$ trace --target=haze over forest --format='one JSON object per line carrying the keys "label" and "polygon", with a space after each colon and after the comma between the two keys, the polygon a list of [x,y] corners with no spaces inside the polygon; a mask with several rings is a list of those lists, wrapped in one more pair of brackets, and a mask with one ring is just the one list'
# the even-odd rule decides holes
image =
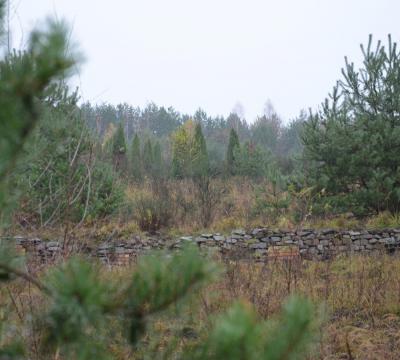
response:
{"label": "haze over forest", "polygon": [[336,82],[345,55],[358,63],[361,59],[358,44],[367,42],[370,32],[378,39],[385,39],[390,32],[395,39],[400,37],[397,14],[400,10],[400,2],[393,0],[347,0],[331,1],[305,0],[266,1],[260,0],[240,1],[218,0],[194,1],[172,0],[129,1],[117,0],[111,6],[109,1],[99,0],[93,8],[93,1],[63,0],[13,0],[11,14],[14,45],[19,46],[27,41],[28,30],[42,21],[44,14],[66,19],[72,26],[72,37],[83,51],[86,61],[80,68],[79,77],[72,82],[80,86],[83,101],[119,103],[127,102],[131,105],[143,107],[152,101],[161,106],[172,106],[180,112],[192,114],[200,107],[212,116],[227,115],[241,103],[247,121],[253,122],[257,115],[263,115],[265,100],[270,99],[285,123],[296,117],[301,109],[316,108],[322,100],[321,94],[326,94]]}

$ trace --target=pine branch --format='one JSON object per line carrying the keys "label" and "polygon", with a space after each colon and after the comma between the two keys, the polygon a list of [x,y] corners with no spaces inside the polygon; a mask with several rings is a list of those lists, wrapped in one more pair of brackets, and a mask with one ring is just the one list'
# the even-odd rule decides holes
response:
{"label": "pine branch", "polygon": [[39,290],[49,295],[51,294],[50,290],[41,282],[37,279],[25,272],[21,271],[6,264],[2,263],[0,263],[0,268],[8,273],[13,274],[31,283],[36,286]]}

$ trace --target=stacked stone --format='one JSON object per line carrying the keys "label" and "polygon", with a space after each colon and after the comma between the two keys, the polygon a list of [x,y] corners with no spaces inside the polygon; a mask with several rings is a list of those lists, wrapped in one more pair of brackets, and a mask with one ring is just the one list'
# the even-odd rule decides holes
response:
{"label": "stacked stone", "polygon": [[[341,253],[353,254],[360,253],[371,254],[384,251],[390,253],[394,252],[400,248],[400,229],[349,231],[339,231],[331,229],[317,230],[308,229],[296,230],[274,230],[266,228],[257,228],[247,232],[241,229],[234,230],[227,236],[217,233],[205,233],[198,236],[184,236],[174,240],[166,238],[159,234],[148,236],[135,236],[126,241],[106,242],[88,251],[90,255],[98,258],[106,264],[119,265],[126,265],[140,255],[155,249],[167,249],[174,250],[182,248],[188,242],[196,244],[203,251],[215,251],[230,259],[246,259],[264,261],[279,254],[279,249],[290,256],[300,256],[307,259],[323,260]],[[42,262],[47,262],[62,254],[62,247],[59,242],[52,241],[47,242],[37,238],[27,238],[18,236],[14,238],[4,239],[4,241],[14,241],[17,251],[26,253],[28,257],[35,258]]]}
{"label": "stacked stone", "polygon": [[137,255],[141,253],[145,245],[139,241],[136,241],[136,237],[133,241],[113,243],[104,243],[98,246],[95,254],[100,260],[102,262],[106,264],[119,265],[126,265]]}
{"label": "stacked stone", "polygon": [[138,255],[145,253],[151,250],[162,249],[165,247],[166,243],[162,238],[157,236],[145,237],[136,236],[127,241],[121,241],[114,243],[106,242],[97,247],[95,255],[100,259],[100,261],[106,264],[119,265],[126,265],[135,260]]}
{"label": "stacked stone", "polygon": [[44,242],[40,243],[37,247],[38,256],[40,257],[42,263],[46,263],[54,259],[61,254],[62,250],[62,247],[59,242],[51,241],[49,242]]}
{"label": "stacked stone", "polygon": [[[326,259],[341,253],[356,253],[360,252],[369,253],[374,253],[384,251],[393,252],[400,248],[400,229],[379,230],[371,231],[339,231],[332,229],[315,230],[309,229],[304,229],[296,231],[282,230],[278,231],[266,228],[257,228],[247,233],[242,230],[234,230],[231,235],[226,237],[220,234],[203,234],[195,238],[187,236],[180,239],[181,241],[195,241],[201,248],[210,247],[219,247],[222,254],[233,256],[241,254],[243,258],[253,258],[262,260],[271,256],[269,249],[275,249],[281,247],[294,248],[298,248],[300,254],[303,258],[321,260]],[[176,246],[180,247],[181,243],[179,241]]]}
{"label": "stacked stone", "polygon": [[53,259],[61,253],[62,248],[59,242],[52,241],[46,242],[38,238],[26,238],[19,236],[15,237],[15,241],[17,245],[17,250],[22,248],[28,257],[32,257],[42,263],[46,263]]}

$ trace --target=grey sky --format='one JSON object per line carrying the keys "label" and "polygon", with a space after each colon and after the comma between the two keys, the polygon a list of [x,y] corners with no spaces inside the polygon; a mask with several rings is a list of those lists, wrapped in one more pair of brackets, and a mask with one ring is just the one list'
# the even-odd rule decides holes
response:
{"label": "grey sky", "polygon": [[269,98],[285,121],[297,115],[302,108],[315,107],[323,100],[339,76],[345,54],[357,62],[360,58],[359,44],[367,41],[369,33],[385,41],[389,32],[395,41],[400,41],[400,27],[399,22],[400,0],[237,0],[92,0],[11,0],[13,8],[17,9],[18,16],[12,16],[14,45],[21,43],[21,25],[25,33],[47,15],[66,18],[73,26],[73,36],[87,60],[81,68],[79,82],[84,100],[115,103],[124,102],[142,106],[151,101],[160,105],[173,106],[179,111],[192,113],[200,106],[212,115],[227,115],[239,101],[243,106],[246,118],[251,121],[262,112],[265,101]]}

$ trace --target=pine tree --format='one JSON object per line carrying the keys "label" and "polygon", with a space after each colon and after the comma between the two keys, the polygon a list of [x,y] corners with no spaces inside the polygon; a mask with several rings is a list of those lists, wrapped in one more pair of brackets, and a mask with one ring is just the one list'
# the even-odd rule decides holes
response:
{"label": "pine tree", "polygon": [[102,148],[103,152],[107,157],[112,155],[113,153],[113,143],[115,135],[117,131],[117,129],[113,123],[109,123],[105,131],[104,132],[102,144]]}
{"label": "pine tree", "polygon": [[191,140],[188,132],[185,126],[181,126],[174,134],[172,140],[173,157],[172,164],[172,175],[178,178],[182,178],[188,175],[189,171],[190,159],[190,154]]}
{"label": "pine tree", "polygon": [[206,142],[202,132],[201,124],[197,122],[195,129],[194,135],[191,148],[191,152],[190,156],[191,162],[191,174],[194,178],[203,176],[207,176],[209,173],[209,162],[206,144]]}
{"label": "pine tree", "polygon": [[209,226],[212,219],[213,208],[217,199],[217,193],[211,181],[211,178],[209,162],[206,144],[200,123],[197,123],[195,129],[191,145],[190,160],[190,174],[195,185],[197,194],[196,198],[198,199],[198,207],[202,224],[205,228]]}
{"label": "pine tree", "polygon": [[226,156],[226,171],[227,175],[235,175],[235,170],[236,162],[235,164],[236,152],[241,150],[240,149],[240,144],[238,136],[235,130],[232,128],[230,132],[230,134],[228,146]]}
{"label": "pine tree", "polygon": [[157,178],[161,177],[163,173],[163,162],[161,150],[161,146],[158,140],[156,142],[153,148],[153,176]]}
{"label": "pine tree", "polygon": [[[67,76],[74,61],[73,56],[66,51],[66,29],[65,24],[52,22],[47,23],[48,31],[34,31],[30,36],[27,52],[14,52],[9,54],[4,58],[0,60],[0,190],[0,218],[9,200],[5,198],[9,183],[5,180],[15,167],[17,156],[21,154],[24,144],[35,127],[43,110],[39,99],[48,99],[51,95],[51,91],[56,89],[56,84],[63,76]],[[2,16],[5,2],[0,0],[0,17]],[[0,36],[3,35],[1,31],[2,19],[0,19]]]}
{"label": "pine tree", "polygon": [[125,135],[123,128],[122,123],[120,123],[112,139],[112,150],[113,162],[116,170],[123,172],[127,170],[126,147]]}
{"label": "pine tree", "polygon": [[142,178],[142,163],[140,145],[140,140],[138,134],[135,134],[135,135],[132,142],[131,149],[130,164],[131,170],[131,174],[134,180],[139,182]]}
{"label": "pine tree", "polygon": [[265,176],[265,172],[267,167],[268,158],[268,154],[259,147],[249,142],[244,143],[240,149],[236,149],[234,152],[234,174],[237,175],[244,176],[252,178],[260,178]]}
{"label": "pine tree", "polygon": [[323,202],[336,212],[351,211],[360,215],[364,215],[385,210],[396,212],[400,210],[400,159],[398,151],[400,147],[400,97],[400,52],[389,36],[388,46],[384,47],[380,42],[374,47],[371,36],[367,47],[361,47],[364,58],[362,68],[358,69],[346,59],[342,80],[338,82],[333,91],[317,113],[311,114],[309,121],[305,125],[303,137],[305,158],[308,162],[306,169],[306,177],[315,190],[324,193]]}
{"label": "pine tree", "polygon": [[153,149],[152,144],[150,139],[149,139],[145,142],[143,150],[143,159],[142,157],[143,163],[143,168],[147,176],[152,174],[152,172],[154,162],[153,153]]}
{"label": "pine tree", "polygon": [[126,145],[125,136],[123,128],[122,123],[120,123],[113,137],[113,142],[112,147],[114,156],[119,155],[126,154]]}

